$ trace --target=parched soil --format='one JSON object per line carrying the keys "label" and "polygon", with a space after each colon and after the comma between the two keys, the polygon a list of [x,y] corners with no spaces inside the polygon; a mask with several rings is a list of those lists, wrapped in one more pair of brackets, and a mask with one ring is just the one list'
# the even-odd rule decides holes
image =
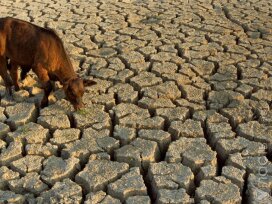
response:
{"label": "parched soil", "polygon": [[75,112],[69,102],[64,99],[64,95],[59,84],[55,84],[55,90],[50,97],[50,106],[40,110],[38,105],[43,94],[35,75],[31,72],[21,84],[21,90],[14,93],[14,99],[10,100],[5,97],[5,88],[1,80],[0,89],[0,203],[42,203],[127,204],[142,204],[219,203],[223,204],[254,203],[272,203],[272,43],[272,2],[268,0],[153,0],[6,0],[0,2],[0,17],[10,16],[26,20],[38,25],[54,28],[63,41],[66,49],[73,62],[74,68],[80,76],[95,80],[97,85],[87,88],[84,96],[85,108]]}

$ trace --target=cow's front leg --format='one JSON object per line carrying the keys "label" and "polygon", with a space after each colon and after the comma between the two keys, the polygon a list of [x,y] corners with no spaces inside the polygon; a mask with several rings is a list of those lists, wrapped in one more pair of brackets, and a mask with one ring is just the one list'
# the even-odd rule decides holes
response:
{"label": "cow's front leg", "polygon": [[13,97],[12,96],[12,84],[13,84],[9,74],[8,73],[7,68],[7,64],[6,57],[0,56],[0,75],[4,81],[6,88],[6,96],[9,98]]}
{"label": "cow's front leg", "polygon": [[37,75],[42,85],[42,87],[44,90],[44,94],[43,98],[41,102],[41,108],[48,106],[48,97],[52,90],[52,85],[49,78],[47,70],[41,66],[37,65],[39,66],[33,68],[33,70]]}
{"label": "cow's front leg", "polygon": [[52,85],[50,81],[48,81],[44,83],[43,82],[44,96],[41,102],[41,108],[43,108],[47,106],[48,106],[48,98],[52,90]]}

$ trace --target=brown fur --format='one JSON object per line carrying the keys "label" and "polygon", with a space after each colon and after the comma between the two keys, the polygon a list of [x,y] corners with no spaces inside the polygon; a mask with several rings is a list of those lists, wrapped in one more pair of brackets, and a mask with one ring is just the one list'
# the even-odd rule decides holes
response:
{"label": "brown fur", "polygon": [[[68,100],[74,105],[75,109],[83,107],[82,98],[84,91],[84,81],[77,76],[73,68],[70,60],[65,51],[62,41],[53,30],[40,27],[24,21],[7,17],[9,18],[0,18],[0,74],[5,82],[8,93],[11,94],[11,90],[12,82],[7,72],[7,63],[6,58],[10,58],[11,68],[10,73],[16,87],[17,79],[17,70],[19,65],[22,67],[30,67],[38,77],[42,84],[44,89],[44,96],[40,105],[43,107],[48,105],[48,97],[52,89],[50,78],[55,78],[61,82]],[[96,83],[92,81],[85,81],[89,86]]]}

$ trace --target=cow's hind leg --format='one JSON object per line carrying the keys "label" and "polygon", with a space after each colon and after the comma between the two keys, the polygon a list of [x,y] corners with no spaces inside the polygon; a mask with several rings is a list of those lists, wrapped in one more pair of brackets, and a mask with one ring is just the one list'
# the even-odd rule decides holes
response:
{"label": "cow's hind leg", "polygon": [[42,67],[43,66],[37,65],[39,66],[33,67],[34,74],[35,72],[42,84],[42,86],[44,90],[44,94],[43,98],[41,102],[41,108],[48,106],[48,97],[52,90],[52,84],[51,84],[47,70]]}
{"label": "cow's hind leg", "polygon": [[7,64],[6,57],[0,56],[0,75],[4,81],[6,88],[6,94],[8,98],[11,98],[12,96],[12,89],[11,89],[13,84],[9,74],[8,75]]}
{"label": "cow's hind leg", "polygon": [[15,91],[19,91],[20,87],[19,89],[18,78],[18,65],[15,63],[11,62],[10,75],[13,81],[14,87],[15,85]]}

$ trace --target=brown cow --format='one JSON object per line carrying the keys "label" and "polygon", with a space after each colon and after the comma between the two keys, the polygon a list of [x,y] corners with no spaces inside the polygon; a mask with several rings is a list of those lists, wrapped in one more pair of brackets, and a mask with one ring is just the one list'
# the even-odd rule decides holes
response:
{"label": "brown cow", "polygon": [[44,91],[44,96],[41,102],[41,107],[44,107],[48,105],[48,96],[52,90],[52,86],[49,79],[57,80],[61,82],[67,98],[73,105],[76,110],[83,107],[82,98],[84,91],[84,86],[96,84],[96,82],[89,80],[84,80],[78,77],[73,68],[70,60],[65,51],[62,41],[53,30],[40,27],[30,23],[17,19],[8,17],[6,18],[0,18],[0,73],[5,83],[8,94],[11,95],[11,91],[12,81],[7,71],[7,63],[6,58],[11,59],[11,68],[14,72],[10,71],[13,79],[15,75],[15,69],[17,75],[17,69],[19,65],[23,67],[30,67],[38,77],[42,84]]}

